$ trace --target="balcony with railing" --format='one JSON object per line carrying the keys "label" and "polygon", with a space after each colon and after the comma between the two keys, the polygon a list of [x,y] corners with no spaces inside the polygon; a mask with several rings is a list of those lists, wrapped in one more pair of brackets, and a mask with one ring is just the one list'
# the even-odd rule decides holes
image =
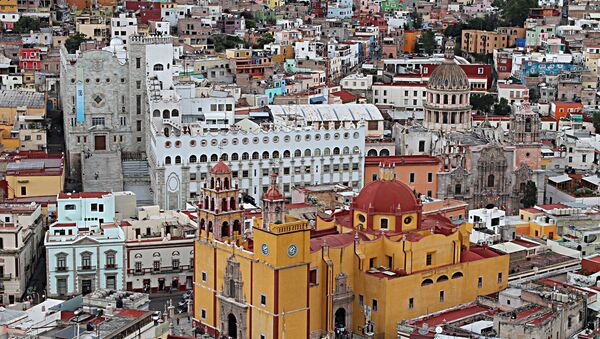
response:
{"label": "balcony with railing", "polygon": [[88,265],[84,265],[82,266],[78,266],[78,271],[81,272],[92,271],[96,270],[96,266]]}
{"label": "balcony with railing", "polygon": [[0,276],[0,281],[2,281],[11,280],[12,278],[12,274],[10,273],[1,273]]}
{"label": "balcony with railing", "polygon": [[129,269],[127,273],[135,275],[153,274],[176,273],[186,271],[193,271],[193,265],[180,265],[178,266],[162,266],[159,268],[150,267],[144,268],[137,268]]}
{"label": "balcony with railing", "polygon": [[117,269],[118,267],[118,265],[116,264],[105,264],[105,269],[110,270]]}
{"label": "balcony with railing", "polygon": [[56,272],[66,272],[68,271],[68,267],[66,266],[57,266],[55,269]]}

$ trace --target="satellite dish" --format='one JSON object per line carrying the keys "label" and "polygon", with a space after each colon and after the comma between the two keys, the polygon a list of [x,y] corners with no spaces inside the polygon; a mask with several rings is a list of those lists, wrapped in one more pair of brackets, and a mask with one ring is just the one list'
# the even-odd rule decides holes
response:
{"label": "satellite dish", "polygon": [[440,326],[438,326],[435,328],[435,332],[438,334],[442,334],[443,330],[444,329]]}

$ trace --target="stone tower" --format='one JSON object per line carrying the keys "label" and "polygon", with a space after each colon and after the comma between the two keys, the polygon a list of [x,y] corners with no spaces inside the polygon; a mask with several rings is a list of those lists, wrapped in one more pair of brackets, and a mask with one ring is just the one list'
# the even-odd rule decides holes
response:
{"label": "stone tower", "polygon": [[271,175],[271,184],[269,188],[262,198],[263,202],[263,219],[262,217],[263,226],[262,224],[263,229],[268,230],[271,224],[279,224],[285,222],[284,218],[285,204],[285,200],[283,195],[279,189],[277,183],[277,179],[278,175],[275,171]]}

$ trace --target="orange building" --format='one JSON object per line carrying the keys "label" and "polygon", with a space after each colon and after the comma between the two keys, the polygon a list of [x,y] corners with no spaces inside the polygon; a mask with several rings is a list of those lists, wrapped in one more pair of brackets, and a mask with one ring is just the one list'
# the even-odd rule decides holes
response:
{"label": "orange building", "polygon": [[420,31],[410,31],[408,30],[404,32],[403,41],[403,51],[406,53],[414,53],[417,45],[417,41],[420,35]]}
{"label": "orange building", "polygon": [[467,211],[468,207],[468,203],[463,201],[449,198],[442,200],[437,200],[430,202],[425,202],[423,205],[423,215],[439,214],[453,221],[465,219],[468,215]]}
{"label": "orange building", "polygon": [[551,103],[551,113],[557,122],[562,118],[566,118],[569,117],[570,113],[579,113],[583,112],[583,104],[579,102],[564,102],[556,101]]}
{"label": "orange building", "polygon": [[440,164],[440,160],[436,157],[425,155],[415,155],[411,156],[369,156],[365,158],[365,185],[371,182],[379,179],[380,169],[381,164],[395,167],[395,179],[400,181],[406,184],[417,193],[433,197],[437,197],[437,174]]}

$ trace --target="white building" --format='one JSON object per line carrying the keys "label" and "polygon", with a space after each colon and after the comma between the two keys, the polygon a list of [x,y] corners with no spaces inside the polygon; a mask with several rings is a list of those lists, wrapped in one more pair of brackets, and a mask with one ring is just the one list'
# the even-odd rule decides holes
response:
{"label": "white building", "polygon": [[118,17],[111,18],[111,38],[119,38],[126,43],[129,37],[129,36],[137,34],[138,28],[138,24],[136,16],[130,16],[125,13],[120,13]]}
{"label": "white building", "polygon": [[373,103],[377,105],[389,105],[400,110],[411,111],[422,111],[426,96],[426,83],[398,82],[399,83],[375,84],[372,86],[373,96]]}
{"label": "white building", "polygon": [[32,276],[38,259],[42,255],[43,233],[45,221],[41,212],[41,205],[34,203],[27,205],[5,204],[0,205],[0,245],[0,304],[12,304],[20,300],[26,291],[27,284]]}
{"label": "white building", "polygon": [[352,74],[343,78],[340,83],[343,89],[348,90],[363,90],[365,91],[370,90],[373,83],[373,76],[371,75],[356,74]]}
{"label": "white building", "polygon": [[50,226],[45,238],[46,253],[47,293],[48,297],[67,297],[79,294],[86,294],[100,288],[115,289],[124,289],[124,247],[125,235],[120,225],[115,222],[115,199],[124,200],[119,205],[122,214],[131,199],[135,205],[135,195],[126,193],[117,195],[112,193],[99,192],[97,193],[75,193],[59,194],[57,200],[57,221]]}
{"label": "white building", "polygon": [[470,236],[470,241],[473,243],[492,243],[501,239],[500,231],[506,224],[506,212],[495,207],[491,209],[485,208],[475,209],[469,211],[468,222],[473,224],[473,230]]}
{"label": "white building", "polygon": [[156,292],[160,291],[192,289],[193,280],[194,249],[193,242],[197,227],[195,222],[191,220],[190,213],[170,210],[161,210],[159,206],[145,206],[138,208],[137,217],[126,221],[123,227],[126,238],[126,282],[127,290],[132,291]]}
{"label": "white building", "polygon": [[497,84],[498,92],[498,101],[503,98],[507,100],[511,105],[513,104],[520,105],[523,101],[525,97],[529,95],[529,90],[525,85],[519,84]]}

